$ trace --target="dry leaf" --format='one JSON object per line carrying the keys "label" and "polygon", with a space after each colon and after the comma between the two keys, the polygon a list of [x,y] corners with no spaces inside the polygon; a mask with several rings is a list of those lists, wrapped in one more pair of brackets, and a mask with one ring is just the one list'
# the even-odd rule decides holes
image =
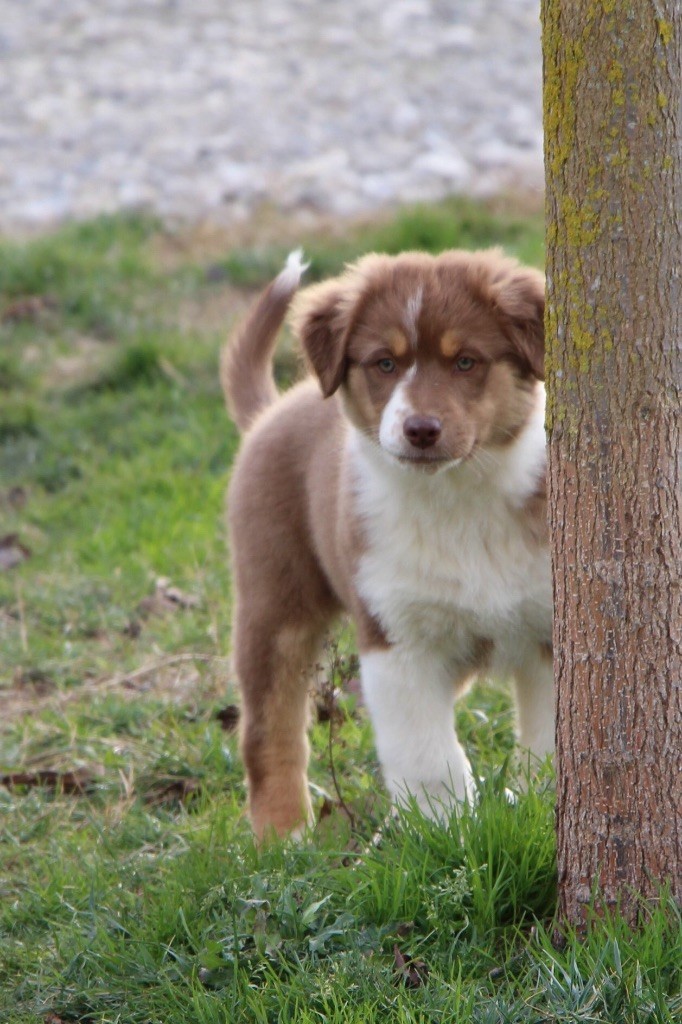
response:
{"label": "dry leaf", "polygon": [[18,485],[11,487],[7,492],[0,492],[0,504],[6,504],[16,510],[22,510],[26,504],[28,494],[24,487]]}
{"label": "dry leaf", "polygon": [[319,811],[318,818],[318,823],[331,816],[332,816],[336,808],[335,803],[327,797],[325,796]]}
{"label": "dry leaf", "polygon": [[46,769],[9,773],[0,777],[0,783],[11,789],[18,786],[43,787],[67,794],[84,794],[94,789],[97,780],[104,776],[104,769],[100,767],[61,771]]}
{"label": "dry leaf", "polygon": [[36,322],[44,318],[44,316],[58,309],[58,302],[53,296],[43,295],[27,295],[15,299],[6,305],[2,312],[2,323]]}
{"label": "dry leaf", "polygon": [[196,596],[186,593],[171,585],[169,580],[160,576],[156,581],[154,594],[142,600],[138,606],[139,613],[143,616],[154,614],[163,614],[168,611],[176,611],[180,608],[199,608],[200,602]]}
{"label": "dry leaf", "polygon": [[51,676],[40,669],[33,668],[31,669],[18,669],[14,676],[14,685],[18,688],[32,688],[38,695],[48,693],[55,689],[56,684],[54,680]]}
{"label": "dry leaf", "polygon": [[0,536],[0,570],[6,570],[14,567],[30,557],[31,552],[27,547],[20,542],[16,533]]}
{"label": "dry leaf", "polygon": [[156,779],[152,782],[143,794],[145,802],[154,805],[183,802],[199,793],[200,783],[198,778],[174,776],[165,776]]}
{"label": "dry leaf", "polygon": [[240,708],[236,705],[229,705],[217,711],[215,717],[220,721],[222,729],[229,733],[234,732],[238,725],[240,717]]}
{"label": "dry leaf", "polygon": [[401,982],[408,988],[418,988],[425,984],[428,977],[428,969],[426,963],[421,960],[413,960],[404,956],[396,944],[393,948],[394,956],[394,963],[396,974],[396,979]]}

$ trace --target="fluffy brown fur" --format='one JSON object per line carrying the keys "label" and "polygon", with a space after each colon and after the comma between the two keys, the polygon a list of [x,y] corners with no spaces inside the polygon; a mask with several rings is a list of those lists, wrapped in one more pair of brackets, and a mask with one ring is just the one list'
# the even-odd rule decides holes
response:
{"label": "fluffy brown fur", "polygon": [[[307,693],[320,642],[334,618],[345,608],[356,622],[360,653],[388,651],[403,644],[389,615],[372,606],[358,582],[360,562],[372,541],[358,496],[356,443],[370,442],[389,464],[403,468],[417,494],[435,474],[446,477],[490,452],[499,453],[513,446],[532,414],[543,369],[543,277],[494,251],[476,253],[450,252],[437,257],[416,253],[365,256],[338,278],[300,291],[291,308],[291,321],[313,373],[283,396],[277,396],[270,363],[278,331],[298,285],[298,273],[290,268],[266,289],[224,353],[221,373],[229,407],[244,436],[231,481],[228,504],[235,597],[233,633],[234,666],[242,690],[242,751],[247,773],[250,815],[256,834],[285,833],[311,820],[307,780]],[[523,546],[544,545],[544,495],[542,473],[509,511]],[[452,673],[455,686],[489,661],[496,637],[474,631]]]}

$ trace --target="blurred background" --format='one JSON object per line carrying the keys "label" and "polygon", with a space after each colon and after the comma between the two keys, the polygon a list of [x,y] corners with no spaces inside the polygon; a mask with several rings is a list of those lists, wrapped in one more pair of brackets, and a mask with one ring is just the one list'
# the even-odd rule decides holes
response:
{"label": "blurred background", "polygon": [[0,30],[0,233],[15,233],[112,212],[135,210],[191,222],[243,223],[263,208],[312,222],[321,215],[353,217],[408,203],[433,201],[453,193],[484,198],[507,191],[540,199],[542,186],[541,74],[539,0],[206,0],[16,0],[5,5]]}

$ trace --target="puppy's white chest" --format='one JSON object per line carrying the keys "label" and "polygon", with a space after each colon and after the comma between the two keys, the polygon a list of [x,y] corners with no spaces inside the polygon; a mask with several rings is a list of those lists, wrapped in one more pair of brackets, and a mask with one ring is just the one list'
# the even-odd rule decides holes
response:
{"label": "puppy's white chest", "polygon": [[421,640],[457,649],[473,634],[505,643],[518,628],[544,639],[551,635],[551,586],[548,553],[528,540],[521,520],[515,515],[502,495],[482,484],[478,490],[445,475],[429,477],[400,469],[384,478],[360,471],[357,477],[357,506],[363,525],[367,545],[359,561],[356,585],[370,612],[378,618],[392,641]]}

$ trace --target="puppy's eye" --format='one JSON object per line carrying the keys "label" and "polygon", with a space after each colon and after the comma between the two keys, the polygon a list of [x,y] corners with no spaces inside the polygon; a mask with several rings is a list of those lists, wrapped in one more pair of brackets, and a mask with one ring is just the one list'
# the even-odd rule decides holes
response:
{"label": "puppy's eye", "polygon": [[396,364],[394,360],[388,357],[386,357],[379,360],[376,365],[381,372],[385,374],[389,374],[393,372],[396,368]]}
{"label": "puppy's eye", "polygon": [[463,356],[458,358],[455,364],[457,370],[461,372],[468,372],[472,370],[476,364],[476,360],[471,357]]}

